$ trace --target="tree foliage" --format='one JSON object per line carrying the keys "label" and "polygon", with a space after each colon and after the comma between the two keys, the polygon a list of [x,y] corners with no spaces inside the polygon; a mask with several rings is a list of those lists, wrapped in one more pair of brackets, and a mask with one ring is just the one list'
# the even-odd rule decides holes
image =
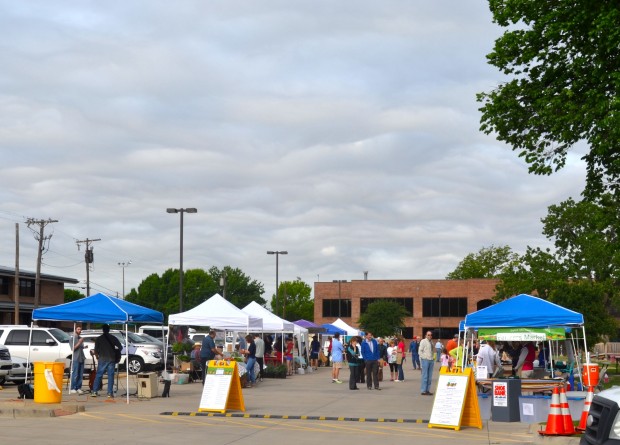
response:
{"label": "tree foliage", "polygon": [[482,105],[481,129],[487,134],[495,133],[498,139],[507,142],[529,165],[530,173],[547,175],[565,166],[568,152],[580,141],[586,141],[590,149],[583,157],[587,165],[586,195],[590,197],[596,196],[609,185],[618,190],[620,183],[620,163],[618,148],[620,137],[620,7],[617,0],[547,2],[535,0],[489,0],[494,22],[508,29],[495,42],[494,49],[487,57],[490,64],[498,68],[509,79],[491,91],[477,95]]}
{"label": "tree foliage", "polygon": [[278,295],[278,299],[274,294],[271,300],[270,306],[273,313],[287,320],[292,321],[303,319],[313,321],[314,315],[314,301],[311,297],[312,288],[306,283],[298,279],[294,281],[287,281],[279,283]]}
{"label": "tree foliage", "polygon": [[388,299],[383,299],[369,304],[365,313],[360,316],[358,323],[362,330],[371,332],[376,336],[386,337],[399,333],[405,324],[404,319],[411,316],[404,306]]}
{"label": "tree foliage", "polygon": [[66,303],[78,300],[85,297],[85,295],[75,289],[64,289],[64,302]]}
{"label": "tree foliage", "polygon": [[[220,278],[224,273],[226,277],[226,298],[237,307],[241,308],[254,301],[262,305],[267,303],[262,297],[264,289],[261,283],[249,277],[239,269],[227,266],[220,270],[216,267],[212,267],[207,271],[200,269],[192,269],[184,271],[183,290],[183,310],[188,310],[202,303],[216,293],[222,294],[223,290],[220,286]],[[168,269],[160,276],[156,274],[151,274],[141,282],[137,289],[132,289],[125,299],[131,302],[160,311],[166,316],[179,312],[179,269]]]}
{"label": "tree foliage", "polygon": [[483,247],[477,254],[472,253],[468,254],[446,278],[450,280],[461,280],[475,278],[495,278],[506,269],[512,267],[519,257],[516,253],[512,252],[511,248],[508,245],[496,247],[492,245],[489,247]]}

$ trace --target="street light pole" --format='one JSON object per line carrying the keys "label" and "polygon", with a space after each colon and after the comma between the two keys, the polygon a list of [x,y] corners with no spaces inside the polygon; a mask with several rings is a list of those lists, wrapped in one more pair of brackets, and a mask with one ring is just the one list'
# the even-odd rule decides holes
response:
{"label": "street light pole", "polygon": [[439,333],[438,335],[440,340],[442,338],[441,335],[442,334],[441,329],[441,294],[438,295],[439,311]]}
{"label": "street light pole", "polygon": [[184,222],[183,213],[197,213],[197,208],[167,208],[167,213],[180,213],[180,258],[179,281],[179,306],[180,312],[183,312],[183,230]]}
{"label": "street light pole", "polygon": [[220,285],[222,288],[223,295],[222,295],[225,300],[226,298],[226,278],[227,278],[225,269],[224,271],[223,269],[220,278]]}
{"label": "street light pole", "polygon": [[341,283],[345,283],[348,281],[346,280],[333,280],[334,283],[338,283],[338,316],[340,319],[341,315]]}
{"label": "street light pole", "polygon": [[118,262],[118,264],[121,268],[122,266],[122,299],[125,299],[125,268],[129,266],[132,263],[131,260],[127,262]]}
{"label": "street light pole", "polygon": [[[279,279],[278,275],[279,265],[279,255],[287,255],[289,251],[267,251],[266,253],[269,255],[275,255],[276,257],[276,308],[277,310],[277,305],[279,302]],[[284,312],[284,307],[283,310]]]}

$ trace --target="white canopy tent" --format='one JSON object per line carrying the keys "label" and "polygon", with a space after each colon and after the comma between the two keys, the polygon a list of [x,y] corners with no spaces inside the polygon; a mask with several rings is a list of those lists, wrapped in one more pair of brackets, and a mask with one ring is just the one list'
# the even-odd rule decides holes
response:
{"label": "white canopy tent", "polygon": [[173,314],[169,315],[169,325],[186,326],[208,326],[214,329],[225,329],[249,332],[262,331],[263,327],[263,318],[251,315],[238,308],[218,294],[216,294],[201,304],[183,313]]}
{"label": "white canopy tent", "polygon": [[243,308],[242,310],[249,315],[262,318],[263,322],[261,332],[294,332],[294,324],[283,319],[257,303],[253,301]]}
{"label": "white canopy tent", "polygon": [[347,336],[356,336],[360,335],[360,330],[349,325],[341,319],[339,317],[337,320],[331,323],[333,325],[345,331]]}

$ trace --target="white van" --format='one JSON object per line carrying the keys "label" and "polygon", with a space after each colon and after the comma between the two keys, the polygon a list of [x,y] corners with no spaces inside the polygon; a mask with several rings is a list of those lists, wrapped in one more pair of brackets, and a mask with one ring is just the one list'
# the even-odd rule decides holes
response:
{"label": "white van", "polygon": [[[138,333],[143,334],[147,334],[160,340],[165,343],[165,337],[169,336],[168,335],[168,326],[164,325],[165,326],[159,325],[144,325],[139,327]],[[162,331],[164,336],[162,338]]]}

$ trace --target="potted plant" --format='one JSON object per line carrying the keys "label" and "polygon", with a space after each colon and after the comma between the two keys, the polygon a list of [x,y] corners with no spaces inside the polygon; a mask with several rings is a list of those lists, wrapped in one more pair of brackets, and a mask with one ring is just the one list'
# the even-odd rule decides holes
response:
{"label": "potted plant", "polygon": [[191,358],[190,355],[192,347],[191,344],[186,343],[182,342],[178,342],[172,345],[172,350],[173,354],[178,362],[190,362]]}

